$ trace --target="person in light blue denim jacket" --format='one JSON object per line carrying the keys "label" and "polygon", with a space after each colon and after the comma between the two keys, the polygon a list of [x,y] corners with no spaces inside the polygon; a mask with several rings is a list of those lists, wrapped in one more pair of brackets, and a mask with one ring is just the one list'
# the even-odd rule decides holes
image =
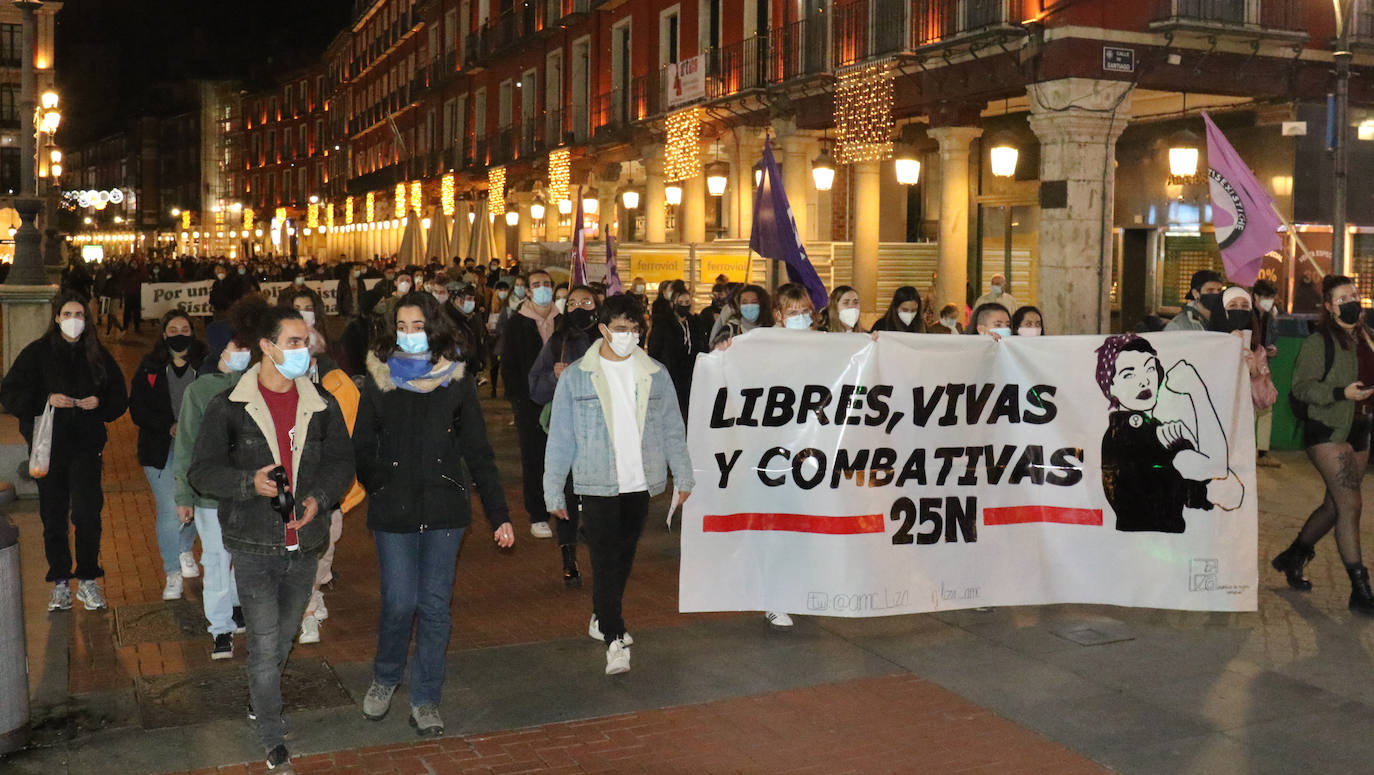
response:
{"label": "person in light blue denim jacket", "polygon": [[[622,598],[652,496],[664,491],[670,470],[682,502],[695,485],[676,393],[667,370],[638,347],[645,314],[638,300],[628,295],[610,296],[598,311],[600,336],[580,359],[565,368],[555,390],[546,451],[543,487],[547,510],[560,519],[568,519],[570,508],[577,511],[590,548],[593,588],[593,611],[588,635],[607,644],[607,675],[629,671],[631,640],[622,617]],[[571,471],[573,502],[567,502],[564,485]]]}

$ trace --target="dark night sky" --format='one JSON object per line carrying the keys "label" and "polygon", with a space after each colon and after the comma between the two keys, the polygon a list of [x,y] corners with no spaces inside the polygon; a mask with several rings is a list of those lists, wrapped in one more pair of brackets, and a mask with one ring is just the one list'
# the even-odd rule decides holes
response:
{"label": "dark night sky", "polygon": [[317,56],[351,16],[353,0],[78,0],[67,0],[57,18],[56,61],[63,111],[61,144],[71,147],[120,129],[125,119],[150,111],[166,110],[166,106],[146,104],[143,94],[151,83],[199,78],[254,78],[272,70],[271,65],[287,61],[306,62]]}

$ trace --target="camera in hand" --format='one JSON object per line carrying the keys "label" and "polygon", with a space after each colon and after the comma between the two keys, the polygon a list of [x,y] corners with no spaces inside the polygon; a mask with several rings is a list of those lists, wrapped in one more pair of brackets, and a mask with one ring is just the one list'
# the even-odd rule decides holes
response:
{"label": "camera in hand", "polygon": [[291,491],[287,474],[282,466],[278,466],[269,471],[269,477],[277,486],[277,493],[272,499],[273,508],[278,511],[283,522],[290,522],[294,515],[294,497]]}

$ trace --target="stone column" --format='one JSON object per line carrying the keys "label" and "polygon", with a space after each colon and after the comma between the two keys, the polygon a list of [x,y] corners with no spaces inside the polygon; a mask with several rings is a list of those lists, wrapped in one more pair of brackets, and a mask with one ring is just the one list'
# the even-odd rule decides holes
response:
{"label": "stone column", "polygon": [[940,175],[940,227],[938,249],[939,259],[936,298],[926,301],[937,309],[950,302],[963,310],[968,279],[968,244],[970,187],[971,183],[969,166],[970,142],[982,134],[982,128],[967,126],[930,128],[927,133],[939,142]]}
{"label": "stone column", "polygon": [[853,164],[852,269],[852,284],[860,296],[862,313],[875,313],[886,306],[886,300],[878,299],[878,273],[880,178],[879,161],[866,161]]}
{"label": "stone column", "polygon": [[529,192],[519,192],[514,195],[519,214],[519,219],[517,229],[519,243],[529,242],[533,241],[533,221],[529,211],[529,206],[533,199],[533,194]]}
{"label": "stone column", "polygon": [[679,213],[682,241],[689,244],[700,244],[706,242],[705,227],[706,190],[704,173],[699,167],[696,175],[680,182],[683,191],[682,205]]}
{"label": "stone column", "polygon": [[51,302],[58,292],[58,286],[41,284],[23,285],[8,283],[0,286],[0,314],[3,314],[4,325],[0,327],[0,356],[5,374],[24,347],[44,334],[52,318]]}
{"label": "stone column", "polygon": [[728,186],[726,206],[731,210],[732,223],[731,238],[747,240],[751,237],[752,226],[754,190],[753,166],[761,157],[762,137],[758,130],[746,128],[734,129],[736,142],[731,143],[731,174]]}
{"label": "stone column", "polygon": [[646,227],[643,242],[664,243],[666,239],[665,197],[663,171],[662,150],[661,146],[650,149],[645,153],[643,162],[646,172],[646,181],[644,193],[640,205],[645,208],[645,221]]}
{"label": "stone column", "polygon": [[1068,334],[1106,333],[1110,326],[1110,310],[1115,144],[1130,118],[1130,84],[1117,81],[1070,78],[1034,84],[1027,88],[1031,96],[1030,126],[1040,141],[1041,202],[1038,261],[1039,305],[1051,330]]}
{"label": "stone column", "polygon": [[810,139],[794,131],[781,138],[783,152],[779,160],[782,164],[783,183],[799,237],[804,244],[809,241],[809,230],[808,205],[813,187],[813,181],[810,171]]}

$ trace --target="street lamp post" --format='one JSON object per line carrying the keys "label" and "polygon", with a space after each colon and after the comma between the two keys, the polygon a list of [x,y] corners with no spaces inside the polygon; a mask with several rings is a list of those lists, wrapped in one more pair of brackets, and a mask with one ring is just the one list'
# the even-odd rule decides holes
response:
{"label": "street lamp post", "polygon": [[36,77],[33,59],[36,33],[36,12],[43,4],[37,0],[17,0],[14,4],[22,13],[21,79],[19,108],[20,128],[20,192],[13,204],[22,222],[14,237],[15,247],[14,261],[5,283],[17,285],[47,285],[40,246],[41,238],[35,222],[44,202],[36,197],[35,171],[36,147],[35,104]]}
{"label": "street lamp post", "polygon": [[1353,54],[1350,50],[1349,41],[1350,3],[1346,0],[1332,0],[1337,30],[1336,50],[1333,55],[1335,67],[1334,99],[1335,103],[1334,125],[1331,129],[1333,159],[1332,244],[1333,269],[1341,274],[1349,274],[1346,245],[1347,195],[1349,84]]}

